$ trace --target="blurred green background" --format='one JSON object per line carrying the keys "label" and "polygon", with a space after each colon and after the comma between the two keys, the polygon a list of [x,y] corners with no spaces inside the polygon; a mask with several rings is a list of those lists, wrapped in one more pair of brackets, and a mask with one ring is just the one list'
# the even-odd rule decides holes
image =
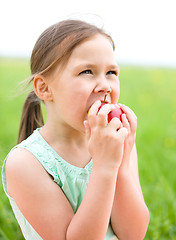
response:
{"label": "blurred green background", "polygon": [[[145,200],[150,212],[150,224],[145,239],[148,240],[175,240],[176,238],[176,140],[176,69],[128,66],[121,66],[120,76],[121,94],[119,102],[127,105],[135,112],[138,117],[138,127],[136,140],[138,153],[140,180]],[[4,159],[8,152],[16,143],[22,107],[26,94],[20,94],[20,86],[17,84],[28,77],[30,73],[29,66],[29,61],[25,59],[1,59],[0,60],[0,171]],[[22,240],[23,238],[10,206],[7,198],[3,190],[0,179],[0,240]]]}

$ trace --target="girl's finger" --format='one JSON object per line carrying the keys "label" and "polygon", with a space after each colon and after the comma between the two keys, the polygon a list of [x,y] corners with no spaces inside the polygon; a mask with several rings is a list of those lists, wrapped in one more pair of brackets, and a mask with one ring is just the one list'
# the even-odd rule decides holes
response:
{"label": "girl's finger", "polygon": [[120,135],[123,140],[125,140],[125,139],[128,135],[128,131],[125,127],[121,127],[123,128],[120,128],[118,132],[117,131],[118,135]]}
{"label": "girl's finger", "polygon": [[130,133],[131,132],[130,125],[127,118],[125,113],[123,113],[121,119],[122,117],[122,121],[123,127],[127,128],[128,132]]}
{"label": "girl's finger", "polygon": [[123,111],[126,115],[126,117],[129,123],[130,127],[131,133],[135,133],[137,128],[137,118],[133,111],[128,107],[122,104],[120,104],[120,106]]}
{"label": "girl's finger", "polygon": [[99,106],[100,108],[101,102],[102,101],[98,100],[94,102],[90,108],[88,112],[88,116],[94,114],[96,114],[98,110]]}
{"label": "girl's finger", "polygon": [[117,104],[120,106],[124,113],[130,113],[136,120],[137,118],[137,116],[135,114],[132,110],[133,109],[131,109],[127,106],[123,104]]}
{"label": "girl's finger", "polygon": [[108,123],[108,115],[111,111],[115,109],[115,106],[112,104],[104,104],[100,109],[98,112],[97,117],[98,115],[97,122],[98,120],[98,125],[101,126],[106,126]]}
{"label": "girl's finger", "polygon": [[101,103],[101,101],[99,100],[95,102],[94,103],[90,108],[87,115],[88,119],[90,125],[92,126],[92,124],[94,124],[96,120],[96,118],[95,120],[99,107],[100,109]]}
{"label": "girl's finger", "polygon": [[89,140],[89,139],[91,135],[91,129],[87,120],[84,121],[85,132],[87,140]]}
{"label": "girl's finger", "polygon": [[114,118],[109,122],[108,127],[109,127],[117,131],[118,130],[121,128],[122,128],[122,125],[123,127],[121,120],[120,122],[119,118],[115,118],[117,117]]}

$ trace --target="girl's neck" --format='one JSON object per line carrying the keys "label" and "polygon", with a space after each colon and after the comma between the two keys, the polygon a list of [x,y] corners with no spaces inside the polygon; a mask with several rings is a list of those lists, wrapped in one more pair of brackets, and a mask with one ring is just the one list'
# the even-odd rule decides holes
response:
{"label": "girl's neck", "polygon": [[86,138],[85,137],[85,133],[74,130],[64,129],[64,127],[61,129],[57,129],[52,126],[46,124],[41,128],[40,133],[42,136],[53,149],[64,159],[69,163],[78,167],[85,167],[88,163],[90,161],[91,157],[88,151]]}
{"label": "girl's neck", "polygon": [[55,127],[55,125],[46,123],[41,129],[40,132],[43,137],[52,145],[53,144],[60,143],[70,145],[76,145],[80,147],[86,144],[87,144],[86,141],[85,133],[80,131],[78,131],[72,128],[64,127],[66,126],[59,127]]}

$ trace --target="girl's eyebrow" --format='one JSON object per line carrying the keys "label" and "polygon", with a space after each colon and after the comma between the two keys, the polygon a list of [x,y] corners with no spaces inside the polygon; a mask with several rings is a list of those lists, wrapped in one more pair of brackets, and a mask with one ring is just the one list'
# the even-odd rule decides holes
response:
{"label": "girl's eyebrow", "polygon": [[77,68],[81,68],[79,69],[86,68],[95,68],[97,66],[94,64],[90,64],[84,63],[86,64],[80,64],[74,67]]}
{"label": "girl's eyebrow", "polygon": [[120,67],[117,65],[109,65],[108,68],[110,69],[114,69],[118,71],[119,73],[120,71]]}
{"label": "girl's eyebrow", "polygon": [[[77,69],[88,68],[86,69],[91,68],[96,68],[97,65],[95,64],[90,64],[84,63],[86,64],[80,64],[74,67]],[[107,69],[116,70],[119,74],[120,72],[120,67],[118,65],[112,64],[111,65],[107,65],[106,67]]]}

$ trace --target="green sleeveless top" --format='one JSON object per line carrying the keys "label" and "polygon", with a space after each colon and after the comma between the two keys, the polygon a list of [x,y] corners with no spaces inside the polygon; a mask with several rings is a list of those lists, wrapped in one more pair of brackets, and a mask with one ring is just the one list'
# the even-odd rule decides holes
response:
{"label": "green sleeveless top", "polygon": [[[19,144],[14,147],[11,151],[15,148],[24,148],[32,153],[42,165],[48,173],[52,176],[54,180],[63,191],[70,203],[74,212],[76,212],[81,202],[82,201],[88,185],[93,163],[92,160],[83,168],[80,168],[70,164],[60,157],[51,147],[44,139],[39,132],[40,129],[36,129],[27,139],[23,141]],[[9,199],[11,205],[16,218],[21,228],[23,234],[26,240],[43,240],[39,235],[25,218],[19,209],[15,202],[13,198],[8,195],[6,185],[6,179],[5,168],[6,158],[3,165],[2,172],[2,181],[5,193]],[[114,234],[112,230],[110,223],[104,240],[118,240]]]}

